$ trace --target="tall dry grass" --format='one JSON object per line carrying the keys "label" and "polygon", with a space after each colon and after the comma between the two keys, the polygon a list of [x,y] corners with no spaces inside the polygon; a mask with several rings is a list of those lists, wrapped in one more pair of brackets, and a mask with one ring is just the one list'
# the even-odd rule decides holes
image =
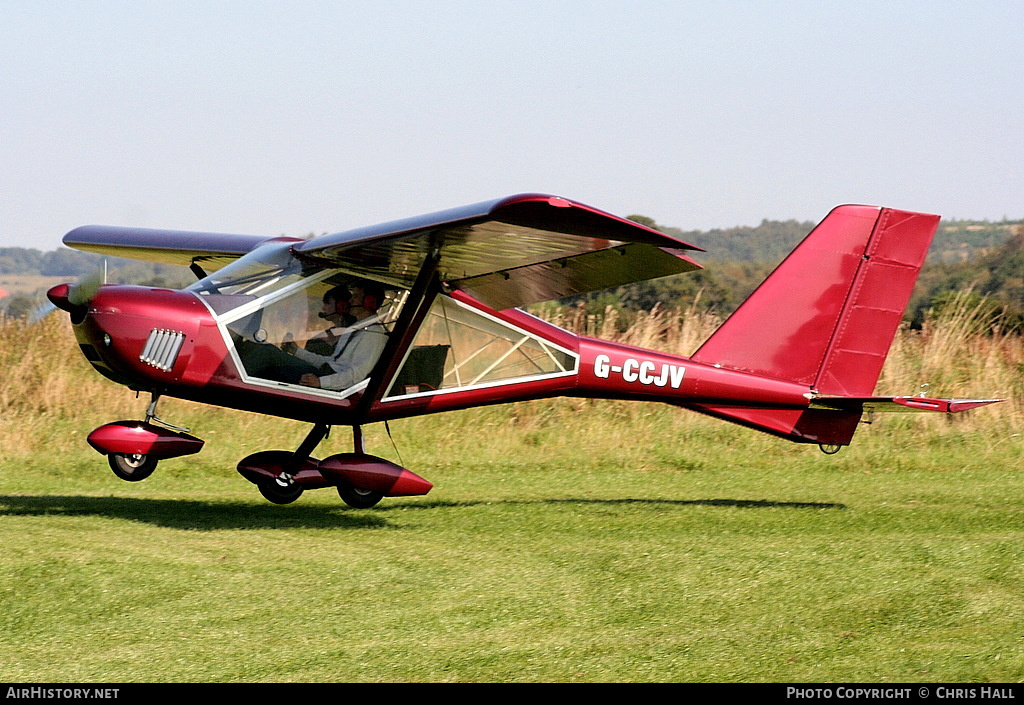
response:
{"label": "tall dry grass", "polygon": [[991,395],[1004,397],[1019,404],[1024,362],[1021,337],[992,325],[983,301],[971,296],[968,292],[963,292],[937,314],[927,317],[921,330],[902,329],[894,342],[887,365],[883,370],[880,383],[895,386],[917,385],[910,393],[924,392],[955,396]]}
{"label": "tall dry grass", "polygon": [[581,306],[546,312],[545,319],[572,332],[633,346],[681,355],[691,355],[721,324],[722,318],[700,307],[699,298],[686,308],[671,309],[657,305],[650,311],[631,314],[627,320],[614,308],[609,306],[600,314],[589,313]]}
{"label": "tall dry grass", "polygon": [[[79,351],[66,316],[53,315],[36,324],[0,317],[0,440],[0,459],[42,452],[58,453],[83,447],[85,434],[102,422],[142,416],[149,401],[97,375]],[[1024,431],[1024,338],[991,329],[970,297],[964,295],[959,306],[947,306],[940,315],[929,318],[921,330],[900,329],[895,339],[877,387],[878,394],[895,394],[1006,399],[1002,403],[950,419],[944,414],[919,414],[922,429],[931,432],[981,432],[1001,438],[1019,438]],[[693,305],[684,309],[657,308],[624,321],[612,308],[595,317],[575,307],[548,313],[547,319],[570,330],[640,347],[689,356],[720,325],[720,318]],[[167,402],[185,418],[182,422],[206,428],[239,429],[235,435],[267,436],[267,429],[280,429],[281,423],[254,415],[172,400]],[[562,405],[508,407],[508,415],[520,424],[529,413],[578,413],[580,400]],[[620,414],[619,405],[586,406],[588,413]]]}
{"label": "tall dry grass", "polygon": [[101,409],[109,410],[111,420],[138,415],[138,408],[133,408],[134,395],[96,374],[80,352],[66,316],[52,315],[32,325],[23,320],[0,316],[0,369],[4,370],[0,385],[0,458],[40,452],[46,449],[59,451],[71,445],[60,440],[70,430],[74,436],[82,431],[78,428],[90,410]]}
{"label": "tall dry grass", "polygon": [[[1024,430],[1024,338],[993,325],[990,309],[984,299],[964,290],[938,312],[930,312],[919,331],[904,324],[895,336],[876,388],[878,395],[917,395],[960,398],[1003,399],[1001,403],[962,415],[918,414],[928,430],[940,432],[951,428],[1020,435]],[[639,347],[687,356],[693,353],[721,324],[721,318],[695,304],[683,309],[654,308],[651,312],[636,313],[627,323],[615,309],[608,307],[601,315],[587,314],[581,308],[566,309],[547,316],[551,321],[576,332]]]}
{"label": "tall dry grass", "polygon": [[965,398],[1003,398],[1001,403],[975,411],[968,415],[949,418],[939,415],[930,415],[922,422],[932,429],[946,428],[953,424],[979,431],[1016,437],[1019,442],[1024,426],[1024,337],[999,328],[997,321],[994,325],[984,301],[964,290],[940,311],[928,314],[920,331],[902,328],[895,338],[878,383],[878,389],[886,393]]}

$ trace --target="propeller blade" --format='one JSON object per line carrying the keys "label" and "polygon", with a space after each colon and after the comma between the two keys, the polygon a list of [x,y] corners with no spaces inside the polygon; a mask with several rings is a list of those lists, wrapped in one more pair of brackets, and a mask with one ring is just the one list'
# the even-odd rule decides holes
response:
{"label": "propeller blade", "polygon": [[103,271],[96,269],[80,277],[74,285],[69,288],[68,295],[68,300],[71,305],[76,306],[86,306],[91,300],[100,286],[104,283],[105,276]]}
{"label": "propeller blade", "polygon": [[30,325],[34,324],[44,319],[51,313],[58,309],[55,305],[49,301],[44,301],[35,306],[35,307],[28,316],[27,320]]}
{"label": "propeller blade", "polygon": [[56,308],[71,312],[73,321],[77,315],[82,315],[99,288],[105,281],[105,270],[95,270],[82,276],[73,284],[60,284],[51,288],[46,295],[51,305],[42,304],[33,312],[32,321],[40,320]]}

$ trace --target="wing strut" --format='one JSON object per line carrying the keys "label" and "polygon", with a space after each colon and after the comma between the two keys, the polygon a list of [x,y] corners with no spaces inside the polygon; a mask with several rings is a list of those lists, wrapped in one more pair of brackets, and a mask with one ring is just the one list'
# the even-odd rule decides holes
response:
{"label": "wing strut", "polygon": [[371,375],[370,380],[357,406],[355,413],[357,417],[364,417],[373,405],[383,396],[387,382],[391,380],[397,372],[405,352],[411,343],[441,286],[438,274],[438,268],[441,258],[443,235],[435,231],[432,235],[428,252],[385,347]]}

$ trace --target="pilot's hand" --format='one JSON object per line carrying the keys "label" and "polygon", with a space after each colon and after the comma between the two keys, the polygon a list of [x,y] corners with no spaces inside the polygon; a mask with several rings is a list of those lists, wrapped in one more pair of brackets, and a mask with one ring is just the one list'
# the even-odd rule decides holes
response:
{"label": "pilot's hand", "polygon": [[318,376],[311,373],[307,373],[302,375],[300,379],[300,384],[305,386],[309,386],[313,387],[320,388],[320,381]]}
{"label": "pilot's hand", "polygon": [[281,344],[281,350],[289,354],[294,354],[298,347],[294,340],[292,333],[286,333]]}

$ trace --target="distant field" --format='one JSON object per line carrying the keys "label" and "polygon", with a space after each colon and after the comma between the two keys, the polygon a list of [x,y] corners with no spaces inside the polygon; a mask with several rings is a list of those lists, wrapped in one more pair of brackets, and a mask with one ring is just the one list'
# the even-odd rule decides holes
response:
{"label": "distant field", "polygon": [[75,277],[64,276],[23,275],[9,274],[0,274],[0,288],[6,291],[11,295],[31,295],[44,292],[57,284],[73,280]]}

